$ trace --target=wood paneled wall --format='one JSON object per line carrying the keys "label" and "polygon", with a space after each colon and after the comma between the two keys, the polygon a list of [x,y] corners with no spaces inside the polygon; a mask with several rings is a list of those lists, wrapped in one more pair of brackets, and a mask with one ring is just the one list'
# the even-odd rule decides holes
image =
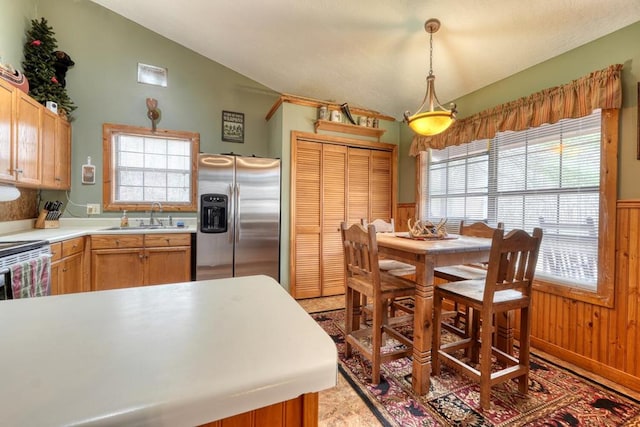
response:
{"label": "wood paneled wall", "polygon": [[640,199],[617,202],[617,229],[615,233],[616,254],[614,307],[610,308],[574,300],[534,290],[533,304],[532,345],[560,358],[630,388],[640,391],[640,365],[638,361],[640,354],[640,294],[639,290],[640,270]]}
{"label": "wood paneled wall", "polygon": [[401,203],[397,205],[397,217],[394,219],[397,232],[398,231],[408,231],[407,220],[410,218],[415,219],[415,203]]}
{"label": "wood paneled wall", "polygon": [[[609,308],[535,290],[533,296],[532,346],[578,366],[637,391],[640,391],[640,311],[640,200],[624,200],[617,202],[617,230],[613,231],[615,235],[616,253],[614,306]],[[406,226],[406,218],[414,218],[414,204],[398,204],[396,227]]]}

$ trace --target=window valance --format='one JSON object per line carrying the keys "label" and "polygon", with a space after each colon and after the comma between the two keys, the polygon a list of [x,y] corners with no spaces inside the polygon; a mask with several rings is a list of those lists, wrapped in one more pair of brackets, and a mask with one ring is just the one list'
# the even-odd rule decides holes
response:
{"label": "window valance", "polygon": [[458,145],[476,140],[493,138],[497,132],[522,130],[548,123],[555,123],[561,119],[582,117],[591,114],[594,109],[603,109],[620,108],[622,104],[621,64],[614,64],[603,70],[595,71],[568,84],[546,89],[508,103],[503,104],[457,121],[446,132],[433,136],[414,136],[410,151],[410,156],[417,156],[419,152],[430,148],[441,149],[447,146]]}

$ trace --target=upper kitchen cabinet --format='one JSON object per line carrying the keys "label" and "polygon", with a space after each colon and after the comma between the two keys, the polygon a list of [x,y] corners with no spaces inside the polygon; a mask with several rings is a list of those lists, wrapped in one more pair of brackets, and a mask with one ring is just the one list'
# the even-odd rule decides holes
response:
{"label": "upper kitchen cabinet", "polygon": [[0,181],[12,183],[18,186],[37,188],[70,189],[70,141],[71,132],[69,122],[53,113],[23,92],[15,88],[5,81],[0,80]]}
{"label": "upper kitchen cabinet", "polygon": [[46,109],[42,109],[41,122],[42,168],[41,187],[44,188],[60,190],[70,189],[70,159],[71,141],[70,136],[71,130],[68,121],[60,118],[55,114]]}
{"label": "upper kitchen cabinet", "polygon": [[15,180],[13,171],[12,160],[12,146],[14,138],[14,121],[13,117],[15,109],[14,104],[15,100],[14,93],[14,88],[4,81],[0,80],[0,180],[11,181]]}
{"label": "upper kitchen cabinet", "polygon": [[16,90],[17,97],[16,102],[16,116],[15,125],[16,131],[15,135],[14,164],[16,183],[31,187],[38,186],[41,182],[40,123],[40,119],[43,108],[38,102],[20,90]]}

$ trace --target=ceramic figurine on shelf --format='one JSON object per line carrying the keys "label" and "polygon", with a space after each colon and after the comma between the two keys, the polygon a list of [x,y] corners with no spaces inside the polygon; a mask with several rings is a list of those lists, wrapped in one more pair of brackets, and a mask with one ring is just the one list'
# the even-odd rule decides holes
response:
{"label": "ceramic figurine on shelf", "polygon": [[355,125],[357,123],[356,122],[352,116],[348,105],[347,103],[343,103],[341,106],[341,109],[344,115],[346,116],[350,123]]}
{"label": "ceramic figurine on shelf", "polygon": [[318,112],[318,119],[321,120],[329,120],[329,111],[327,106],[325,105],[323,105],[319,107]]}

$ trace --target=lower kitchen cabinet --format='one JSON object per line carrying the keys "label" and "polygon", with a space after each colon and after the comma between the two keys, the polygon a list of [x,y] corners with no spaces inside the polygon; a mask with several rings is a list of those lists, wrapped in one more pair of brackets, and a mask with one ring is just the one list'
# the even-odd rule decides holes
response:
{"label": "lower kitchen cabinet", "polygon": [[51,249],[52,255],[50,285],[51,291],[51,295],[56,295],[83,292],[87,290],[84,285],[84,260],[85,238],[81,237],[51,244]]}
{"label": "lower kitchen cabinet", "polygon": [[191,236],[187,233],[168,233],[164,234],[135,234],[95,235],[91,236],[91,290],[102,290],[189,281],[191,276]]}

